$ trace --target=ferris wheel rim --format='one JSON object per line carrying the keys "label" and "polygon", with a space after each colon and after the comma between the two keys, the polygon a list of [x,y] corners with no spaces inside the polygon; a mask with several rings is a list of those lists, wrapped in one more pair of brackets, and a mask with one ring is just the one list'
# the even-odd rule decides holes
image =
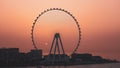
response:
{"label": "ferris wheel rim", "polygon": [[31,31],[31,35],[32,43],[35,49],[38,50],[38,49],[34,40],[34,29],[35,25],[37,22],[37,21],[39,18],[40,17],[45,13],[49,11],[58,10],[58,11],[62,11],[66,13],[71,17],[72,17],[72,18],[75,22],[77,26],[78,30],[78,37],[79,35],[77,45],[76,44],[75,49],[73,49],[72,53],[75,53],[80,45],[81,35],[80,26],[76,18],[69,12],[63,9],[59,8],[50,8],[48,9],[47,9],[40,13],[36,18],[33,23]]}

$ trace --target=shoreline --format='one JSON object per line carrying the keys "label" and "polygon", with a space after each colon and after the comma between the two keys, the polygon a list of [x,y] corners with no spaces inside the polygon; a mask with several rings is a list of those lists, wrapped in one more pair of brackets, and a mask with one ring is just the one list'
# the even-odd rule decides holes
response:
{"label": "shoreline", "polygon": [[12,68],[17,67],[25,67],[32,66],[30,67],[37,66],[39,67],[44,66],[70,66],[83,65],[88,65],[101,64],[109,64],[116,63],[120,63],[120,62],[110,62],[106,63],[92,63],[86,64],[88,63],[84,64],[62,64],[54,65],[56,64],[50,65],[52,64],[48,65],[42,65],[44,64],[40,65],[27,65],[15,66],[0,66],[1,67],[5,68],[8,67]]}

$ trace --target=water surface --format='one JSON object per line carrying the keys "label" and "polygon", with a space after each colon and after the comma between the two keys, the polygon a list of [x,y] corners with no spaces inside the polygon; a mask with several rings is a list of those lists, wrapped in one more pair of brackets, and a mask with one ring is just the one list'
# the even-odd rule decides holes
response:
{"label": "water surface", "polygon": [[[98,64],[86,65],[82,65],[68,66],[44,66],[38,67],[40,66],[27,67],[14,67],[15,68],[120,68],[120,63],[110,63],[108,64]],[[13,67],[12,67],[12,68],[13,68]]]}

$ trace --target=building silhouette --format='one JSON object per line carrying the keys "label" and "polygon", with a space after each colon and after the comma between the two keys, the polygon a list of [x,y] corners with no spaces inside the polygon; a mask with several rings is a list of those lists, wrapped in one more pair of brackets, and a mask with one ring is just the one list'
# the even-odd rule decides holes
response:
{"label": "building silhouette", "polygon": [[42,60],[42,50],[31,50],[31,51],[27,53],[23,53],[19,52],[19,48],[1,48],[0,51],[0,66],[19,66],[24,65],[22,66],[31,65],[38,65],[36,64]]}
{"label": "building silhouette", "polygon": [[[104,63],[108,63],[119,62],[115,60],[105,59],[100,56],[93,56],[92,54],[86,53],[83,54],[75,53],[69,56],[68,56],[65,54],[50,54],[43,57],[45,58],[42,58],[43,54],[42,56],[42,50],[31,50],[30,52],[26,53],[19,52],[19,48],[1,48],[0,51],[0,67],[3,67],[8,66],[6,67],[15,66],[13,67],[18,66],[32,66],[41,65],[39,64],[44,65],[72,65],[87,64],[91,64]],[[52,62],[49,62],[41,63],[44,62],[46,57],[47,57],[49,56],[51,58],[56,57],[55,60],[57,61],[53,61],[56,63],[54,64],[52,64],[53,60],[51,59],[50,61]],[[66,63],[64,59],[65,57],[70,59],[69,60],[67,63]],[[59,55],[61,58],[61,60],[59,60]]]}

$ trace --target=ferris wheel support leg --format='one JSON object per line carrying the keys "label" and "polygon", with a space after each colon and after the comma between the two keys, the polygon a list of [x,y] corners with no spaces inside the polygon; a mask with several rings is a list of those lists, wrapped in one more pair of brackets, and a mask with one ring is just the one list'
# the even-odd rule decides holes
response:
{"label": "ferris wheel support leg", "polygon": [[62,42],[60,36],[59,38],[60,42],[63,53],[64,59],[65,61],[69,61],[67,59],[67,55],[66,57],[65,53]]}
{"label": "ferris wheel support leg", "polygon": [[58,51],[58,57],[59,55],[58,61],[61,61],[60,50],[58,41],[58,37],[56,40],[56,43]]}
{"label": "ferris wheel support leg", "polygon": [[49,53],[50,55],[54,44],[55,38],[55,36],[52,42],[51,48],[50,49]]}
{"label": "ferris wheel support leg", "polygon": [[[56,44],[55,47],[54,52],[53,59],[52,63],[54,64],[55,62],[56,54],[55,56],[56,52]],[[57,43],[57,40],[56,41]]]}

